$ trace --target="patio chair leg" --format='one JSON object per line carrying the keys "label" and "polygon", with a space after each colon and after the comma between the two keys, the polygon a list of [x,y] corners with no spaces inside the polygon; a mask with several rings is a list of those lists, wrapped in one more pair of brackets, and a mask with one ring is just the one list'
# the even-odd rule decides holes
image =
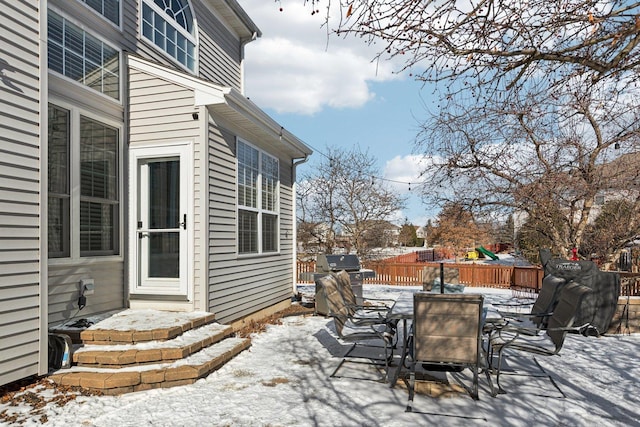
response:
{"label": "patio chair leg", "polygon": [[479,378],[479,368],[477,365],[473,370],[473,390],[471,395],[474,400],[479,400],[478,386]]}
{"label": "patio chair leg", "polygon": [[413,366],[411,370],[408,387],[408,395],[409,393],[407,406],[405,412],[412,412],[412,405],[414,396],[415,378],[415,366]]}
{"label": "patio chair leg", "polygon": [[501,386],[499,381],[500,381],[501,366],[503,357],[502,349],[501,349],[499,350],[498,351],[498,365],[497,369],[496,378],[497,393],[500,394],[506,394],[506,392]]}
{"label": "patio chair leg", "polygon": [[491,378],[490,370],[489,369],[485,369],[485,374],[487,378],[487,381],[489,385],[490,389],[490,395],[495,398],[498,394],[498,390],[495,387]]}
{"label": "patio chair leg", "polygon": [[555,381],[552,376],[547,373],[547,372],[535,357],[533,357],[533,359],[536,364],[539,368],[545,375],[547,377],[548,377],[553,386],[559,391],[563,398],[564,398],[568,397],[566,395],[560,388]]}
{"label": "patio chair leg", "polygon": [[492,397],[497,397],[498,392],[494,386],[493,382],[491,378],[491,374],[493,370],[492,363],[491,363],[493,355],[493,351],[491,346],[487,341],[487,348],[485,348],[483,344],[482,351],[484,359],[484,366],[482,370],[484,371],[486,378],[490,388],[490,393]]}
{"label": "patio chair leg", "polygon": [[351,352],[356,348],[357,344],[358,343],[354,343],[345,353],[342,357],[344,358],[348,357]]}
{"label": "patio chair leg", "polygon": [[330,376],[330,378],[331,378],[335,377],[338,371],[346,361],[346,357],[355,349],[356,345],[355,342],[345,353],[340,363],[339,364]]}
{"label": "patio chair leg", "polygon": [[338,371],[342,366],[345,362],[346,360],[343,358],[339,364],[336,368],[332,373],[330,376],[330,378],[331,378],[335,377]]}

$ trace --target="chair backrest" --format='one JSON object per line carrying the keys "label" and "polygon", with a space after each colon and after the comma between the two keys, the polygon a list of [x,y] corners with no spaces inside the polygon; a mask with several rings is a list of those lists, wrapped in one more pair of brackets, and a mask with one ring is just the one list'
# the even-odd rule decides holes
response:
{"label": "chair backrest", "polygon": [[338,285],[338,289],[341,293],[349,311],[349,314],[352,315],[356,312],[357,300],[354,292],[351,286],[351,280],[349,274],[345,269],[340,271],[331,273],[335,278]]}
{"label": "chair backrest", "polygon": [[343,328],[350,315],[348,309],[338,285],[336,278],[331,275],[326,275],[316,280],[316,285],[321,287],[325,297],[329,314],[334,320],[336,331],[341,338],[343,329]]}
{"label": "chair backrest", "polygon": [[416,361],[424,362],[466,364],[478,364],[480,359],[483,296],[478,294],[436,294],[420,292],[414,294],[414,357]]}
{"label": "chair backrest", "polygon": [[560,328],[570,328],[573,324],[576,318],[584,297],[591,292],[591,288],[576,282],[572,281],[563,287],[558,304],[556,306],[552,315],[549,320],[547,334],[551,339],[556,347],[555,352],[559,352],[562,346],[568,331],[564,330],[560,330]]}
{"label": "chair backrest", "polygon": [[[565,284],[565,280],[556,276],[548,275],[543,279],[541,288],[537,298],[531,309],[531,314],[552,313],[559,299],[561,291]],[[539,317],[533,317],[532,320],[538,327],[547,327],[549,316],[541,316]]]}

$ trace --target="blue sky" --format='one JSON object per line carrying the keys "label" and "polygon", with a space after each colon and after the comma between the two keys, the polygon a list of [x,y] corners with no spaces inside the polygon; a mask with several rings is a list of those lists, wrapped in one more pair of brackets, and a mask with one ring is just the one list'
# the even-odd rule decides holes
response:
{"label": "blue sky", "polygon": [[[297,172],[302,175],[324,158],[319,152],[326,152],[326,147],[350,147],[358,145],[377,159],[380,173],[395,190],[408,196],[407,208],[396,215],[395,221],[400,224],[407,218],[416,225],[423,225],[438,212],[423,205],[416,190],[420,168],[418,155],[414,155],[414,143],[420,120],[426,117],[428,108],[433,108],[432,88],[425,88],[406,74],[398,74],[399,65],[389,61],[371,62],[377,52],[376,46],[368,46],[360,40],[331,37],[327,38],[326,29],[321,27],[324,18],[319,14],[311,17],[310,9],[303,6],[303,0],[282,1],[283,12],[277,2],[261,0],[240,0],[241,5],[262,31],[262,37],[247,45],[245,64],[245,94],[283,126],[313,148],[316,153]],[[413,183],[409,192],[409,185],[394,182]]]}

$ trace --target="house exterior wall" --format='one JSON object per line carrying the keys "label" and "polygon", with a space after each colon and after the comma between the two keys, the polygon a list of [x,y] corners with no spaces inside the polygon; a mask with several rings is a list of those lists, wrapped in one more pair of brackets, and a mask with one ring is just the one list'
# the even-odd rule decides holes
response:
{"label": "house exterior wall", "polygon": [[[241,71],[242,49],[240,38],[221,22],[221,18],[215,15],[207,4],[207,0],[190,0],[198,25],[199,51],[199,68],[198,77],[222,85],[241,89]],[[140,0],[122,0],[122,22],[119,28],[104,19],[92,10],[76,0],[48,0],[50,7],[66,16],[75,18],[78,24],[83,25],[93,33],[103,38],[129,52],[180,71],[187,72],[167,56],[145,39],[140,37],[140,16],[139,6]]]}
{"label": "house exterior wall", "polygon": [[[290,298],[292,293],[293,275],[293,220],[292,173],[291,158],[280,158],[280,249],[278,253],[255,255],[239,255],[237,251],[236,156],[236,135],[219,127],[214,123],[209,124],[209,222],[208,247],[209,253],[208,276],[208,310],[212,311],[221,322],[230,322]],[[260,141],[247,139],[248,142],[265,151],[273,154],[273,148],[261,146]]]}
{"label": "house exterior wall", "polygon": [[[207,107],[196,102],[193,88],[127,67],[127,58],[130,54],[179,73],[184,82],[194,76],[140,36],[140,0],[121,0],[120,23],[115,26],[80,0],[17,0],[5,3],[0,20],[0,66],[3,72],[0,89],[0,266],[0,384],[47,371],[47,330],[73,319],[128,306],[130,294],[128,235],[134,224],[129,224],[129,148],[172,141],[191,142],[193,149],[193,254],[189,268],[194,287],[191,309],[218,311],[220,320],[233,320],[287,299],[291,293],[293,274],[293,210],[291,156],[300,152],[302,143],[287,133],[284,141],[294,140],[290,154],[274,153],[254,138],[243,136],[252,144],[280,158],[280,252],[251,258],[237,256],[235,136],[210,122]],[[67,111],[76,124],[81,116],[118,130],[118,231],[116,250],[107,255],[84,256],[78,240],[79,231],[71,232],[69,256],[60,250],[49,258],[47,242],[62,241],[48,238],[47,209],[48,198],[47,177],[51,163],[47,164],[48,110],[50,104]],[[258,31],[234,0],[188,0],[197,21],[198,67],[195,76],[221,87],[206,87],[209,95],[233,88],[236,101],[242,88],[242,64],[244,44]],[[50,10],[101,42],[120,51],[119,100],[109,97],[47,68],[47,15]],[[80,201],[84,195],[79,188],[81,164],[79,126],[70,128],[69,156],[77,158],[68,161],[73,190],[69,190],[71,228],[78,227]],[[82,311],[78,306],[81,279],[94,279],[95,288]],[[246,123],[262,123],[267,115],[261,114],[257,122],[250,118]],[[274,123],[270,123],[264,133],[272,135]],[[202,88],[201,80],[193,84]]]}
{"label": "house exterior wall", "polygon": [[[124,162],[126,147],[127,130],[124,122],[125,100],[125,85],[120,85],[120,100],[113,99],[61,75],[49,71],[48,80],[47,104],[71,111],[72,122],[81,115],[117,129],[119,134],[118,159],[120,173],[118,177],[119,209],[119,221],[118,249],[116,254],[108,256],[86,257],[73,256],[47,259],[48,269],[47,287],[48,291],[48,327],[54,328],[75,318],[82,318],[93,314],[125,307],[124,279],[125,259],[124,249],[126,224],[124,213],[126,209],[125,185],[126,177]],[[64,1],[48,0],[49,8],[82,28],[90,34],[117,48],[122,48],[120,30],[115,27],[90,9],[77,1]],[[95,284],[94,294],[88,297],[86,306],[79,311],[80,283],[81,279],[93,279]],[[77,164],[70,164],[71,173],[77,169]],[[120,80],[125,78],[121,71]]]}
{"label": "house exterior wall", "polygon": [[46,89],[46,79],[42,79],[39,2],[20,0],[5,3],[0,21],[0,67],[2,71],[0,82],[0,344],[0,385],[28,376],[46,372],[46,336],[43,332],[43,320],[46,316],[46,296],[43,292],[41,279],[46,267],[41,261],[43,239],[41,223],[42,215],[41,122],[42,91]]}
{"label": "house exterior wall", "polygon": [[[134,69],[130,69],[129,76],[129,87],[130,111],[129,116],[130,138],[130,147],[167,143],[190,143],[193,148],[194,158],[193,170],[194,176],[194,184],[192,205],[194,214],[193,221],[189,221],[189,226],[194,228],[194,260],[200,260],[202,255],[202,221],[201,208],[203,195],[199,188],[202,181],[201,153],[202,149],[201,122],[193,118],[192,114],[201,110],[194,106],[194,92],[190,89]],[[199,285],[202,276],[201,267],[201,262],[195,263],[192,259],[192,264],[188,267],[193,271],[194,287],[194,301],[195,307],[201,307],[202,291]],[[135,297],[145,299],[140,295]]]}
{"label": "house exterior wall", "polygon": [[[106,259],[97,258],[89,260],[50,260],[49,265],[49,296],[51,301],[48,322],[50,326],[56,326],[76,314],[80,279],[91,278],[95,281],[95,293],[87,299],[87,305],[78,315],[86,316],[97,312],[127,307],[127,269],[128,191],[127,144],[159,143],[170,140],[195,138],[199,131],[191,116],[195,110],[192,93],[178,93],[181,89],[160,84],[156,81],[146,80],[139,73],[128,78],[124,52],[121,56],[121,101],[108,99],[92,90],[54,73],[50,74],[49,102],[71,108],[79,108],[111,123],[121,123],[122,173],[120,255]],[[189,73],[140,35],[140,0],[122,0],[121,24],[116,26],[82,3],[75,0],[48,0],[49,8],[112,46],[184,73]],[[199,53],[199,78],[240,89],[242,48],[240,40],[211,8],[214,4],[208,0],[190,0],[198,25]],[[201,245],[196,241],[196,260],[199,268],[202,262]],[[128,95],[128,79],[135,86],[134,91]],[[201,289],[195,288],[196,298],[202,303]],[[194,279],[200,279],[202,269],[195,269]],[[196,228],[201,229],[198,218],[194,218]],[[199,193],[194,204],[201,204]],[[196,151],[196,166],[201,163]],[[129,95],[134,101],[129,105]],[[199,179],[199,167],[195,176]]]}
{"label": "house exterior wall", "polygon": [[198,20],[200,50],[199,55],[199,77],[217,84],[242,90],[241,73],[242,49],[240,39],[222,23],[220,18],[212,13],[201,0],[193,0],[192,4]]}
{"label": "house exterior wall", "polygon": [[135,70],[130,70],[129,79],[130,90],[129,92],[130,106],[129,122],[131,147],[151,143],[192,140],[198,138],[198,122],[192,118],[192,113],[196,110],[194,106],[194,96],[193,91]]}
{"label": "house exterior wall", "polygon": [[[48,265],[49,315],[48,319],[49,327],[55,327],[74,318],[81,318],[93,314],[122,308],[126,306],[123,282],[124,272],[124,261],[108,261],[93,260],[85,263],[71,262],[59,265]],[[87,297],[87,305],[79,312],[77,302],[80,295],[80,283],[81,279],[93,279],[95,284],[95,290],[93,294]]]}

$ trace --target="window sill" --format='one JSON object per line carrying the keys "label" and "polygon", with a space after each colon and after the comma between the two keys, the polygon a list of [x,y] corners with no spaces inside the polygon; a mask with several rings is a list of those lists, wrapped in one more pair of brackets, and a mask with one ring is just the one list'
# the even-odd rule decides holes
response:
{"label": "window sill", "polygon": [[112,255],[108,256],[92,257],[70,258],[52,258],[48,259],[48,265],[53,266],[85,265],[107,263],[124,262],[124,257],[120,255]]}
{"label": "window sill", "polygon": [[277,251],[273,252],[251,253],[238,253],[237,256],[238,259],[262,258],[281,255],[281,251]]}

